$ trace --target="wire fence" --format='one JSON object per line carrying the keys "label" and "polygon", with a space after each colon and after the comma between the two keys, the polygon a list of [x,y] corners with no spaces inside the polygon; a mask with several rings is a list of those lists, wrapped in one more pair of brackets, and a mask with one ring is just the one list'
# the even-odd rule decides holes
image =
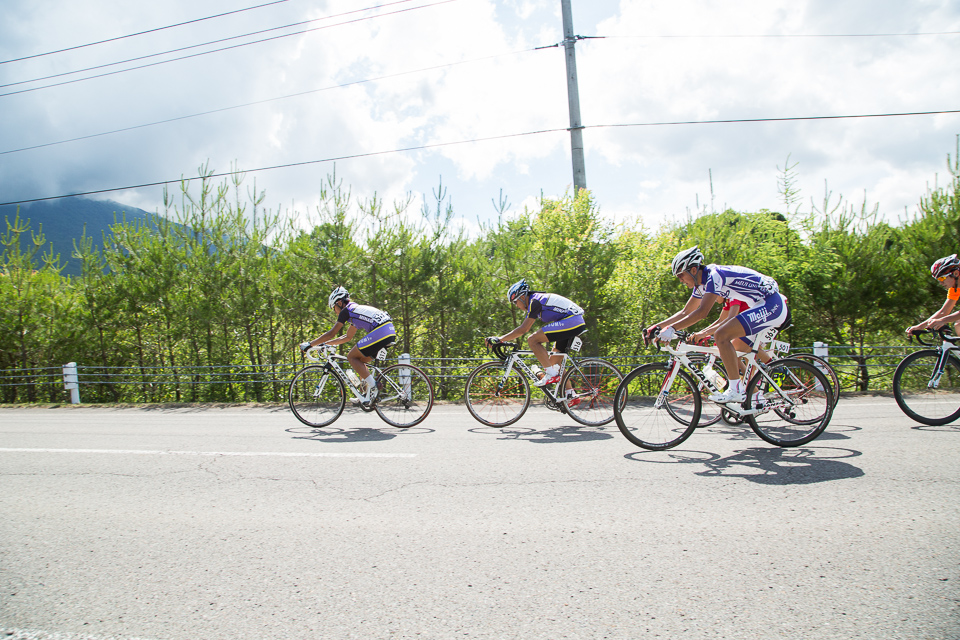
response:
{"label": "wire fence", "polygon": [[[116,367],[76,364],[76,375],[80,401],[87,403],[254,402],[272,403],[285,402],[289,380],[306,364],[290,362],[265,365],[153,366]],[[914,345],[884,345],[856,347],[829,346],[826,356],[837,373],[842,391],[891,391],[893,373],[902,357],[922,347]],[[7,404],[20,403],[61,403],[69,401],[70,394],[64,387],[64,367],[58,366],[23,369],[0,369],[0,402]],[[437,400],[462,401],[465,380],[473,369],[490,358],[411,358],[410,363],[423,369],[432,380]],[[664,360],[664,353],[633,356],[603,356],[625,374],[643,363]],[[823,348],[794,348],[795,353],[823,353]]]}

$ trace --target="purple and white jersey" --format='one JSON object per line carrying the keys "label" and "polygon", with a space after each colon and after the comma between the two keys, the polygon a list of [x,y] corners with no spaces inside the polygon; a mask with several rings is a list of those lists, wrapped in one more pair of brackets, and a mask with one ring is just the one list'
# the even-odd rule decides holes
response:
{"label": "purple and white jersey", "polygon": [[372,306],[362,305],[350,301],[341,311],[336,321],[343,324],[351,323],[359,329],[369,332],[379,326],[391,321],[389,314]]}
{"label": "purple and white jersey", "polygon": [[559,295],[548,293],[531,292],[529,296],[528,313],[527,317],[541,320],[544,324],[548,324],[568,317],[580,315],[584,313],[583,309],[568,299]]}
{"label": "purple and white jersey", "polygon": [[739,300],[745,302],[752,308],[762,303],[769,297],[779,292],[778,284],[774,279],[746,267],[709,264],[703,270],[703,284],[695,288],[692,294],[691,298],[702,298],[705,293],[712,293],[724,298]]}

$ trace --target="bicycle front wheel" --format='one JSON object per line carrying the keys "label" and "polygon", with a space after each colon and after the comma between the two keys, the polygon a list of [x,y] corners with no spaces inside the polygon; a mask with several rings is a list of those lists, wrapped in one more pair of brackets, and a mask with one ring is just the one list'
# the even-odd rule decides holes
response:
{"label": "bicycle front wheel", "polygon": [[607,424],[614,419],[613,400],[617,388],[623,376],[613,364],[600,359],[586,359],[567,369],[562,379],[560,388],[564,390],[563,402],[569,415],[579,423],[589,426],[598,426]]}
{"label": "bicycle front wheel", "polygon": [[289,386],[288,400],[292,413],[303,423],[312,427],[324,427],[335,421],[344,410],[346,396],[343,384],[339,378],[322,365],[313,365],[303,369],[295,375]]}
{"label": "bicycle front wheel", "polygon": [[759,372],[753,376],[747,387],[748,408],[765,410],[760,413],[744,416],[746,420],[758,437],[771,444],[783,447],[799,446],[813,440],[823,432],[831,419],[833,409],[831,385],[826,376],[815,366],[808,362],[789,358],[773,362],[767,371],[776,386],[769,381]]}
{"label": "bicycle front wheel", "polygon": [[508,426],[520,419],[530,405],[530,390],[528,381],[515,369],[511,370],[510,375],[505,377],[505,369],[501,362],[489,362],[481,365],[470,374],[466,383],[465,394],[466,405],[472,416],[483,424],[496,427]]}
{"label": "bicycle front wheel", "polygon": [[933,382],[935,368],[939,356],[937,350],[921,350],[906,356],[897,367],[893,379],[893,386],[896,402],[904,413],[912,419],[925,425],[938,426],[948,424],[960,418],[960,363],[955,357],[948,357],[938,382]]}
{"label": "bicycle front wheel", "polygon": [[677,446],[690,436],[697,426],[701,410],[701,399],[695,382],[685,371],[677,371],[670,388],[665,388],[671,369],[664,363],[651,363],[635,369],[621,381],[614,398],[614,416],[621,433],[632,443],[647,450],[663,450]]}
{"label": "bicycle front wheel", "polygon": [[417,425],[425,419],[432,409],[434,398],[432,385],[426,374],[420,368],[407,364],[396,364],[379,371],[376,377],[378,396],[375,406],[378,415],[387,423],[396,427],[405,428]]}

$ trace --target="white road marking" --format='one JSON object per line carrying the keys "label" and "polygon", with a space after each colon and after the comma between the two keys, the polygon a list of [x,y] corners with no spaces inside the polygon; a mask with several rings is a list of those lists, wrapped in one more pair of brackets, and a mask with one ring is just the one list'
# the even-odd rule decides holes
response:
{"label": "white road marking", "polygon": [[113,454],[149,455],[221,456],[250,457],[264,456],[287,457],[349,458],[408,458],[417,457],[416,453],[387,453],[335,452],[229,452],[195,451],[141,450],[80,449],[30,448],[0,448],[0,452],[47,453]]}

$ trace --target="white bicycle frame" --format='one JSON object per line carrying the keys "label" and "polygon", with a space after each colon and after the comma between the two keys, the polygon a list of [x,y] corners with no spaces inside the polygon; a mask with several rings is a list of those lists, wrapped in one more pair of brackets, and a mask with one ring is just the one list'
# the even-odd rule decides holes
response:
{"label": "white bicycle frame", "polygon": [[[329,364],[330,370],[341,380],[354,396],[357,401],[363,401],[363,396],[358,389],[351,381],[343,369],[343,363],[349,363],[346,357],[336,354],[336,350],[334,346],[326,345],[317,345],[307,350],[304,354],[305,358],[313,362]],[[323,383],[319,384],[314,392],[314,397],[319,397],[322,393],[324,384],[326,380],[324,379]],[[368,366],[374,376],[379,373],[379,369],[371,363]],[[320,353],[324,356],[320,358]]]}
{"label": "white bicycle frame", "polygon": [[[667,377],[654,405],[656,409],[660,409],[666,400],[677,374],[681,366],[694,375],[701,384],[713,393],[719,393],[720,389],[697,368],[686,355],[690,353],[697,353],[709,355],[708,364],[712,365],[720,356],[719,349],[715,346],[711,347],[694,345],[680,342],[674,350],[669,343],[663,344],[660,350],[672,355],[672,365]],[[744,374],[741,378],[745,387],[755,368],[775,388],[781,398],[785,400],[792,406],[796,406],[796,402],[787,395],[766,371],[764,366],[757,359],[757,347],[749,352],[738,352],[737,356],[746,360],[746,366]],[[732,403],[723,406],[728,410],[741,416],[752,415],[768,412],[770,407],[745,409],[741,406]],[[776,343],[773,335],[763,341]],[[779,343],[788,347],[786,343]]]}

